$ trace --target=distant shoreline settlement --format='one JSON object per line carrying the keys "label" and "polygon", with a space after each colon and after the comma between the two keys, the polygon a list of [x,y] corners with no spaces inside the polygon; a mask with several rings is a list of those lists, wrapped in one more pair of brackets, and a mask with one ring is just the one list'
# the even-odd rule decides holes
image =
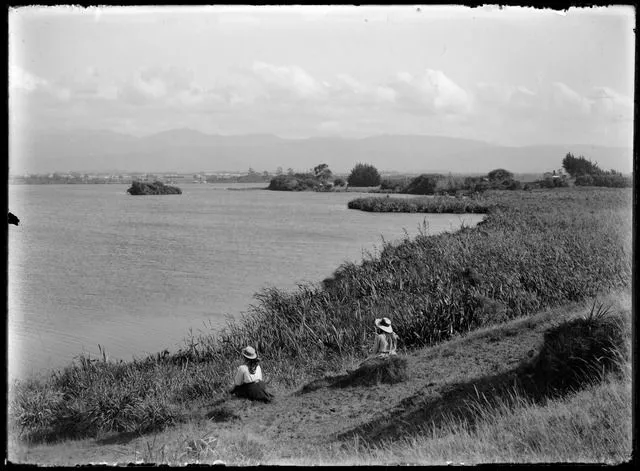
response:
{"label": "distant shoreline settlement", "polygon": [[58,172],[35,174],[10,175],[9,184],[130,184],[135,181],[144,182],[152,182],[159,181],[166,184],[207,183],[231,183],[235,182],[242,183],[268,183],[273,176],[267,172],[260,172],[222,172],[200,173],[145,173],[141,172],[119,173],[92,173],[70,172],[66,173]]}
{"label": "distant shoreline settlement", "polygon": [[[279,172],[256,172],[251,169],[247,172],[232,171],[189,173],[146,173],[140,172],[118,173],[93,173],[71,172],[29,173],[9,176],[9,184],[130,184],[135,181],[146,182],[152,182],[159,181],[166,184],[243,183],[262,183],[269,184],[272,178],[280,174]],[[529,173],[518,175],[518,179],[524,181],[535,181],[543,178],[543,172]],[[408,177],[417,176],[418,173],[381,172],[381,176],[404,176]],[[341,175],[336,173],[335,176],[346,178],[348,174]],[[473,176],[477,174],[465,174],[465,176]]]}

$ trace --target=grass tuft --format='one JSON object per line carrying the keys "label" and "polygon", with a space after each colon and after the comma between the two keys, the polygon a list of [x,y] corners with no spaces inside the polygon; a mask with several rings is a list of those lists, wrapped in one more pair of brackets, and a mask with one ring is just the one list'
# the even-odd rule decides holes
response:
{"label": "grass tuft", "polygon": [[401,356],[396,355],[383,358],[374,357],[365,361],[354,371],[338,383],[340,387],[353,386],[365,386],[376,385],[382,383],[393,384],[408,380],[407,367],[407,359]]}
{"label": "grass tuft", "polygon": [[596,378],[600,380],[610,374],[622,374],[630,353],[627,340],[627,334],[630,329],[625,317],[613,312],[595,301],[588,315],[562,324],[545,333],[543,347],[532,367],[534,380],[540,388],[558,394],[581,389],[585,383]]}

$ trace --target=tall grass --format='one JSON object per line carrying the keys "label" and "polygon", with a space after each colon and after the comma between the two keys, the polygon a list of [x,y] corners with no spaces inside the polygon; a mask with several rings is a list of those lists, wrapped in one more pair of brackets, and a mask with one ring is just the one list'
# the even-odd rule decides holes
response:
{"label": "tall grass", "polygon": [[180,351],[117,364],[104,358],[95,360],[86,357],[43,380],[18,383],[11,388],[11,422],[29,438],[46,440],[68,436],[93,436],[110,431],[146,432],[179,422],[194,404],[220,396],[228,385],[241,348],[250,343],[262,354],[265,373],[276,391],[296,387],[327,372],[336,371],[346,362],[365,355],[371,341],[373,320],[377,317],[390,317],[401,340],[400,348],[420,347],[446,340],[454,335],[572,301],[580,301],[613,289],[631,287],[631,191],[618,189],[575,189],[548,191],[487,193],[482,202],[488,209],[486,220],[477,227],[433,236],[424,233],[397,243],[385,242],[381,252],[367,257],[360,263],[344,263],[331,278],[317,284],[305,284],[290,292],[271,288],[256,294],[256,301],[248,311],[220,331],[193,335]]}

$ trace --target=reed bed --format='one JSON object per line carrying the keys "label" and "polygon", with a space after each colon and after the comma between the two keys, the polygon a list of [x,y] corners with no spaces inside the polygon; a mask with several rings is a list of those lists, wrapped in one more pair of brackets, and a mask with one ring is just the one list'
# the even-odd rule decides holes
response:
{"label": "reed bed", "polygon": [[616,289],[631,288],[631,191],[627,189],[596,189],[575,188],[544,191],[488,192],[477,204],[486,206],[487,218],[477,227],[432,236],[425,232],[397,243],[385,242],[381,251],[357,263],[344,263],[331,278],[315,284],[304,284],[290,292],[271,287],[255,295],[255,305],[220,331],[191,335],[182,349],[128,362],[116,362],[85,357],[43,380],[28,380],[10,386],[10,423],[25,439],[50,441],[68,437],[95,436],[111,431],[139,433],[161,429],[184,419],[194,405],[222,395],[228,387],[242,347],[251,344],[261,353],[265,372],[275,392],[289,390],[342,367],[345,363],[365,356],[370,343],[374,318],[390,317],[401,340],[400,349],[418,348],[440,342],[462,333],[572,301],[580,301]]}
{"label": "reed bed", "polygon": [[354,209],[371,212],[392,212],[415,213],[453,213],[457,214],[466,213],[487,213],[489,210],[489,204],[485,201],[479,198],[440,196],[434,197],[422,197],[408,198],[366,197],[354,199],[347,204],[350,209]]}

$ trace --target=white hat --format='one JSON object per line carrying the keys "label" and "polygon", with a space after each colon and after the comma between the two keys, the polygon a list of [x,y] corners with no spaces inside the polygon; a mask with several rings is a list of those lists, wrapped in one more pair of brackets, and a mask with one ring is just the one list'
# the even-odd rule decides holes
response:
{"label": "white hat", "polygon": [[254,348],[250,346],[246,346],[242,351],[242,354],[245,358],[250,359],[256,359],[258,356]]}
{"label": "white hat", "polygon": [[379,318],[375,319],[375,325],[379,328],[385,332],[389,333],[393,333],[393,330],[391,326],[391,322],[389,318],[383,317],[385,318]]}

